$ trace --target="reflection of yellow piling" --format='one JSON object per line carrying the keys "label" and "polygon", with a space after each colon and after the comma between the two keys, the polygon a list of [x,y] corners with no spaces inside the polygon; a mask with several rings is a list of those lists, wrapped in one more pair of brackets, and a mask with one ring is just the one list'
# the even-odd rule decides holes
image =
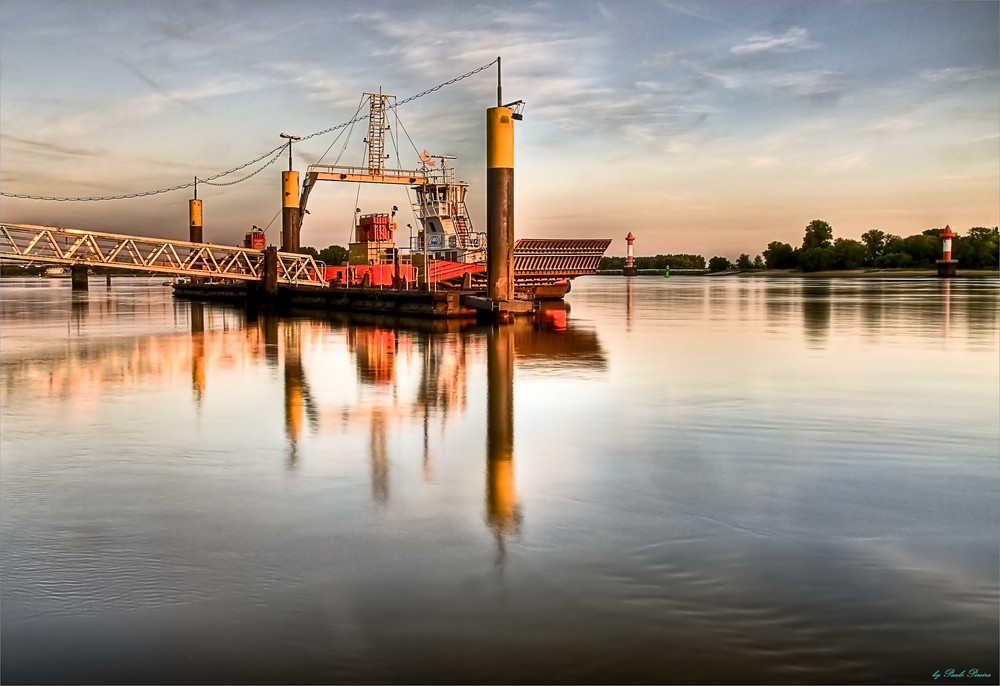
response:
{"label": "reflection of yellow piling", "polygon": [[516,531],[519,518],[514,471],[513,411],[514,332],[512,327],[503,327],[492,331],[488,341],[487,362],[487,472],[486,495],[487,519],[489,526],[501,535]]}
{"label": "reflection of yellow piling", "polygon": [[204,304],[197,302],[191,302],[192,365],[192,386],[196,402],[200,406],[206,386],[205,334],[204,329]]}
{"label": "reflection of yellow piling", "polygon": [[284,405],[286,434],[292,446],[296,446],[301,438],[304,419],[304,371],[300,355],[300,343],[298,339],[298,331],[286,325],[285,330],[284,363],[283,367],[284,375]]}

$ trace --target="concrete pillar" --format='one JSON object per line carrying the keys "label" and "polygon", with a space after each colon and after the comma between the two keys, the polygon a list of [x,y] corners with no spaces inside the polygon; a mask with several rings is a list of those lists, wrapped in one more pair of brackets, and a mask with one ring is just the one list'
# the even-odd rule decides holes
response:
{"label": "concrete pillar", "polygon": [[292,171],[282,172],[282,229],[281,252],[297,253],[299,249],[299,228],[300,218],[299,195],[299,179],[298,172]]}
{"label": "concrete pillar", "polygon": [[514,191],[513,137],[514,109],[507,107],[495,107],[487,110],[486,158],[487,162],[487,265],[488,297],[494,301],[513,301]]}
{"label": "concrete pillar", "polygon": [[89,267],[85,264],[75,264],[70,266],[71,276],[71,289],[75,291],[85,291],[89,289],[88,278]]}

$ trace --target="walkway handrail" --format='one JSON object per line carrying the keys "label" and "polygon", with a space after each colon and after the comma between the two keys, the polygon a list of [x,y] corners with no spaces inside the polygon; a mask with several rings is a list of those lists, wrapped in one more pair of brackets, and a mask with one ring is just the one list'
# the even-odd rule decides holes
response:
{"label": "walkway handrail", "polygon": [[[47,226],[2,223],[0,227],[0,259],[33,263],[71,265],[83,264],[105,268],[124,269],[182,276],[249,281],[260,281],[263,277],[263,251],[248,248]],[[280,282],[299,285],[326,286],[325,271],[310,255],[278,252],[278,278]]]}

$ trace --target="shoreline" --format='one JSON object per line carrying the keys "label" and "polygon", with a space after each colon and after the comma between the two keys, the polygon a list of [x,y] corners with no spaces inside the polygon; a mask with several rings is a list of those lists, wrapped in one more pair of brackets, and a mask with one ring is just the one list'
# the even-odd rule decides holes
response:
{"label": "shoreline", "polygon": [[[833,270],[810,272],[803,272],[799,270],[770,270],[711,272],[696,270],[671,270],[670,276],[703,276],[711,278],[736,277],[741,278],[887,278],[893,279],[939,278],[935,269],[879,269]],[[982,270],[960,269],[954,279],[1000,279],[1000,270]],[[663,270],[639,270],[638,276],[658,276],[663,278]],[[606,270],[595,274],[595,276],[622,276],[622,270]]]}
{"label": "shoreline", "polygon": [[[944,278],[938,276],[936,269],[859,269],[855,270],[830,270],[811,272],[804,272],[797,270],[767,270],[744,272],[731,272],[722,274],[744,277],[797,278],[930,278]],[[959,270],[956,276],[949,278],[966,279],[1000,279],[1000,272],[993,270]]]}

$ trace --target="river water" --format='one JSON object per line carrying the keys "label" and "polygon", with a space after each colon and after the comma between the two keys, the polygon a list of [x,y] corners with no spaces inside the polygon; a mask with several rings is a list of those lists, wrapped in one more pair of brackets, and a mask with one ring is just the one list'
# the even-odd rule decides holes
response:
{"label": "river water", "polygon": [[71,293],[67,279],[4,280],[0,286],[2,363],[0,639],[4,683],[523,683],[933,683],[997,683],[1000,636],[1000,324],[997,280],[590,277],[577,280],[564,305],[546,307],[531,321],[503,328],[395,327],[384,321],[254,315],[223,305],[175,301],[161,278],[93,279],[88,293]]}

